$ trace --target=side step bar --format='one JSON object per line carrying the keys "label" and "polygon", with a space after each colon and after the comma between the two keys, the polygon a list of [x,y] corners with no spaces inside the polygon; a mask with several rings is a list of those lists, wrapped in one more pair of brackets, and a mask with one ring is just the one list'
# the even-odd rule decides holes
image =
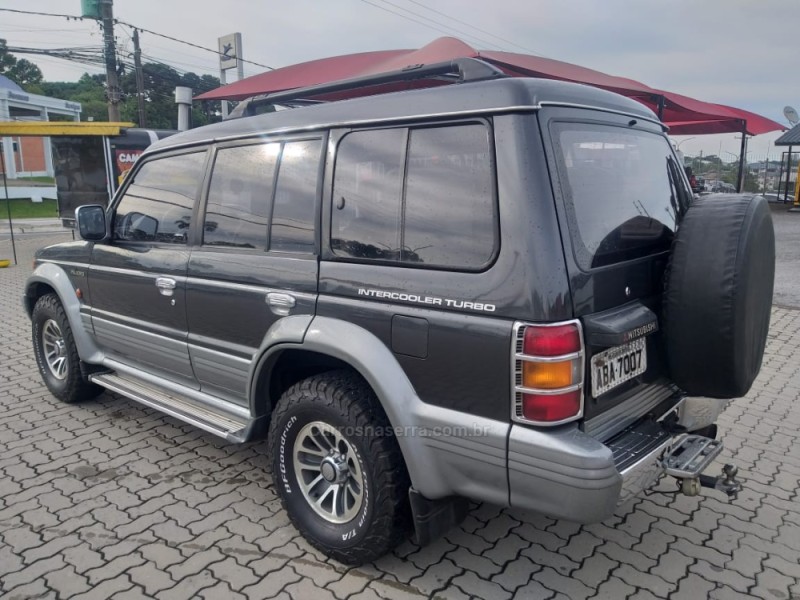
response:
{"label": "side step bar", "polygon": [[152,384],[132,379],[116,373],[100,373],[90,375],[90,380],[94,383],[142,404],[153,408],[204,430],[233,442],[244,442],[254,421],[236,416],[209,409],[169,391],[159,388]]}

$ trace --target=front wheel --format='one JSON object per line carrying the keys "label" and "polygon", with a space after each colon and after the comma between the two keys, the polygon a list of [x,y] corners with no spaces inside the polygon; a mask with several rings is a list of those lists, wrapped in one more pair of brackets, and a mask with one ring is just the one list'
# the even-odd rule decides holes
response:
{"label": "front wheel", "polygon": [[269,436],[273,480],[285,509],[294,525],[311,544],[329,556],[345,564],[359,564],[376,559],[390,550],[403,539],[409,524],[408,490],[410,484],[400,450],[388,421],[371,389],[358,375],[344,371],[321,374],[299,382],[283,394],[273,414]]}
{"label": "front wheel", "polygon": [[38,299],[32,313],[32,340],[36,361],[41,375],[47,387],[54,396],[66,403],[73,403],[93,398],[103,391],[102,388],[86,380],[81,372],[80,361],[67,316],[56,294],[47,294]]}

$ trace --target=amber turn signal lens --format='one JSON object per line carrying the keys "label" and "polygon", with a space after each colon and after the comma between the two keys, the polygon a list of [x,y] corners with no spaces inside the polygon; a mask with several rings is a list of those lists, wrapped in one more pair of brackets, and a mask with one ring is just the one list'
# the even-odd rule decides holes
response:
{"label": "amber turn signal lens", "polygon": [[527,388],[538,389],[554,389],[567,387],[573,385],[573,360],[553,362],[531,362],[525,361],[523,364],[523,386]]}

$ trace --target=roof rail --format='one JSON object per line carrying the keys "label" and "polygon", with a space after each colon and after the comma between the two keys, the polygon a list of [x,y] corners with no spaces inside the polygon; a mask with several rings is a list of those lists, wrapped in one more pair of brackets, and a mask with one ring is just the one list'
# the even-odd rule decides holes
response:
{"label": "roof rail", "polygon": [[381,85],[429,78],[459,83],[479,81],[507,77],[500,69],[482,60],[471,58],[459,58],[454,60],[427,65],[421,64],[410,65],[399,70],[370,75],[255,96],[240,102],[227,118],[231,119],[254,115],[258,106],[281,104],[298,106],[311,103],[310,98],[321,95]]}

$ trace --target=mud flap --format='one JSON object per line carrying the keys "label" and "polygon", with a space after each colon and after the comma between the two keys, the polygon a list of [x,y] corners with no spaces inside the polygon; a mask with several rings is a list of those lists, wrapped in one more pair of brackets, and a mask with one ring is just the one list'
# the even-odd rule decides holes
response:
{"label": "mud flap", "polygon": [[420,546],[424,546],[441,536],[464,520],[468,512],[469,504],[466,498],[456,496],[435,500],[427,499],[414,489],[410,488],[409,495],[414,525],[414,542]]}

